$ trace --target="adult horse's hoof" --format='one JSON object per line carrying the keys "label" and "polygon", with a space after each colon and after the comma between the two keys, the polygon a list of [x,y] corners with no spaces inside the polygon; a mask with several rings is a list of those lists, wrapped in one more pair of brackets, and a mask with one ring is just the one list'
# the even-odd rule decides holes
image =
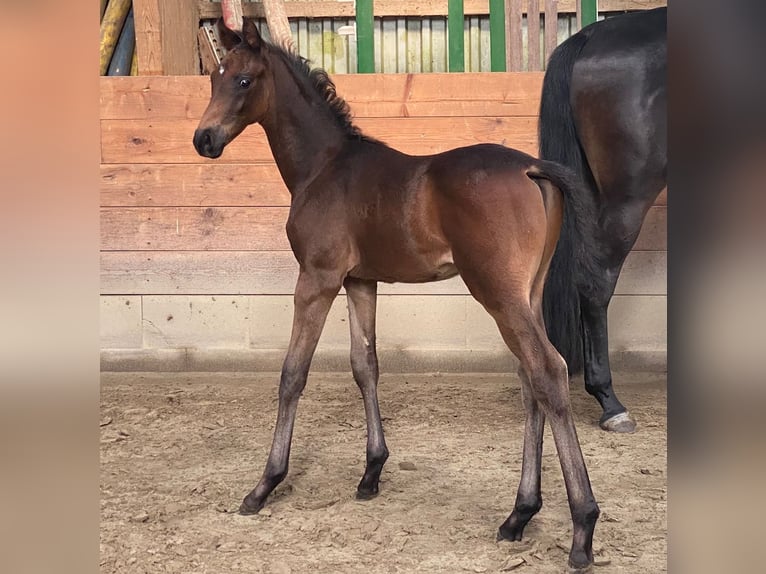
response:
{"label": "adult horse's hoof", "polygon": [[605,420],[600,421],[600,427],[605,431],[621,433],[633,433],[636,429],[636,424],[627,411],[618,414]]}

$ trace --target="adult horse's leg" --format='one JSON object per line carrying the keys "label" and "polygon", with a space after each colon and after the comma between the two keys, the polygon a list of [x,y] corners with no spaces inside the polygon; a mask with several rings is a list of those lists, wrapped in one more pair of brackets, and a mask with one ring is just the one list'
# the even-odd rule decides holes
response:
{"label": "adult horse's leg", "polygon": [[292,435],[299,397],[305,386],[312,358],[332,303],[340,288],[341,280],[323,272],[307,272],[302,270],[297,281],[294,300],[295,307],[291,338],[282,370],[279,388],[279,402],[277,419],[272,446],[264,472],[258,484],[245,498],[240,507],[240,514],[253,514],[258,512],[263,506],[267,497],[285,477],[287,473]]}
{"label": "adult horse's leg", "polygon": [[347,278],[344,283],[347,294],[349,311],[351,342],[351,365],[354,378],[361,391],[366,415],[367,429],[366,469],[357,490],[357,499],[370,499],[378,493],[380,474],[389,455],[384,436],[378,402],[377,391],[379,372],[376,352],[375,333],[377,282]]}
{"label": "adult horse's leg", "polygon": [[608,205],[604,206],[600,224],[603,234],[597,239],[603,246],[604,273],[594,281],[588,292],[581,293],[580,301],[583,342],[585,388],[601,405],[603,412],[599,422],[604,430],[619,432],[633,432],[637,425],[618,398],[613,388],[609,357],[607,312],[625,259],[636,241],[647,210],[654,200],[656,194],[650,198],[623,203],[613,208]]}

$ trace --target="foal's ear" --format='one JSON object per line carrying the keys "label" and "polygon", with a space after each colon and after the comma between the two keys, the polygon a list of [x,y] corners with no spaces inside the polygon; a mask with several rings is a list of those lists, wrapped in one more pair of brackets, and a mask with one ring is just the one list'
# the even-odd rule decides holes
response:
{"label": "foal's ear", "polygon": [[222,44],[227,51],[230,50],[242,42],[242,37],[239,33],[228,28],[225,24],[223,18],[219,18],[216,24],[219,38]]}
{"label": "foal's ear", "polygon": [[260,49],[263,43],[262,38],[253,20],[248,18],[243,18],[243,35],[244,39],[250,47],[256,50]]}

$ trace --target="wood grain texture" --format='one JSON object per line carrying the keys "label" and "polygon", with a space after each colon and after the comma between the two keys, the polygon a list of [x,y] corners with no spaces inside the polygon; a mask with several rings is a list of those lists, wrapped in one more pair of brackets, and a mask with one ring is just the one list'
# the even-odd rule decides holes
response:
{"label": "wood grain texture", "polygon": [[[298,273],[298,266],[291,251],[124,251],[120,252],[101,252],[101,294],[190,295],[289,295],[293,293]],[[626,260],[615,293],[619,295],[665,295],[667,291],[666,282],[667,253],[659,251],[633,251]],[[468,291],[460,276],[443,281],[420,284],[379,284],[379,293],[383,295],[467,295]]]}
{"label": "wood grain texture", "polygon": [[[543,73],[469,73],[459,74],[433,73],[428,74],[341,74],[333,76],[338,92],[350,105],[355,117],[474,116],[522,116],[537,117]],[[100,91],[100,116],[102,120],[123,119],[199,119],[207,106],[210,96],[210,80],[206,77],[176,76],[155,77],[101,78]]]}
{"label": "wood grain texture", "polygon": [[[211,164],[217,161],[227,163],[253,163],[273,161],[265,135],[259,126],[251,126],[226,147],[220,160],[202,159],[193,148],[192,137],[198,122],[194,120],[103,120],[101,124],[102,163],[196,163]],[[360,118],[355,122],[366,133],[405,153],[418,154],[430,154],[479,143],[496,143],[515,148],[530,154],[537,154],[537,119],[530,117],[444,117],[419,118]]]}
{"label": "wood grain texture", "polygon": [[177,208],[158,207],[154,208],[102,208],[100,215],[101,249],[107,251],[158,250],[290,250],[284,227],[289,213],[287,208],[275,207],[246,208],[240,207]]}
{"label": "wood grain texture", "polygon": [[290,197],[275,164],[233,164],[214,163],[210,164],[101,164],[101,206],[106,207],[169,207],[248,206],[252,207],[273,206],[289,206]]}
{"label": "wood grain texture", "polygon": [[531,71],[543,70],[542,66],[540,50],[540,9],[539,0],[528,0],[529,4],[527,20],[528,26],[528,64],[527,69]]}
{"label": "wood grain texture", "polygon": [[162,58],[162,33],[160,21],[160,0],[133,0],[136,35],[137,70],[140,76],[153,75],[160,75],[164,73]]}
{"label": "wood grain texture", "polygon": [[557,46],[557,33],[558,13],[560,9],[558,0],[545,0],[544,5],[544,16],[545,27],[544,31],[545,43],[545,52],[544,61],[546,66],[549,58]]}
{"label": "wood grain texture", "polygon": [[505,6],[506,46],[506,69],[511,72],[518,72],[522,70],[522,57],[523,53],[522,30],[522,15],[521,0],[506,0]]}
{"label": "wood grain texture", "polygon": [[[447,16],[447,0],[421,0],[417,2],[410,0],[375,0],[375,17]],[[353,18],[355,14],[354,2],[320,1],[306,2],[285,2],[285,10],[288,18],[341,18]],[[599,0],[599,12],[608,12],[647,9],[667,5],[667,0]],[[464,12],[466,16],[489,14],[488,0],[464,0]],[[214,19],[222,16],[220,3],[199,0],[200,17],[204,19]],[[243,12],[246,17],[264,18],[265,14],[261,3],[243,3]],[[559,0],[559,13],[574,13],[577,0]],[[527,14],[527,7],[523,6],[523,12]]]}
{"label": "wood grain texture", "polygon": [[[105,207],[151,207],[166,206],[170,207],[231,206],[289,206],[290,196],[274,163],[262,164],[241,164],[211,163],[205,164],[101,164],[101,205]],[[667,193],[664,189],[657,199],[654,205],[667,206]]]}
{"label": "wood grain texture", "polygon": [[[289,209],[285,207],[209,207],[205,208],[183,207],[129,208],[101,208],[101,249],[107,251],[237,250],[290,250],[284,229]],[[667,247],[667,208],[660,206],[650,208],[634,250],[649,251],[665,251]]]}
{"label": "wood grain texture", "polygon": [[161,30],[163,73],[170,75],[200,75],[200,60],[197,36],[199,25],[198,5],[197,0],[162,0],[159,4],[159,13]]}

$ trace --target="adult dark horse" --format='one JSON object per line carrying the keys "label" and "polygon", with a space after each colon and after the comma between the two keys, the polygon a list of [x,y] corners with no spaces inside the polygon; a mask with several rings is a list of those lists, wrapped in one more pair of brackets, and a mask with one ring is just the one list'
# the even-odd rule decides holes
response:
{"label": "adult dark horse", "polygon": [[[477,145],[430,156],[408,156],[362,134],[351,122],[348,108],[323,70],[311,71],[303,59],[263,42],[251,20],[245,22],[242,36],[221,28],[222,42],[229,51],[212,77],[212,98],[194,135],[194,146],[201,155],[214,159],[249,124],[260,123],[265,131],[275,160],[292,198],[286,233],[300,268],[295,292],[293,329],[280,380],[278,414],[271,451],[261,480],[242,502],[240,513],[258,513],[270,492],[285,478],[297,405],[329,308],[342,286],[346,288],[350,318],[352,374],[363,395],[367,423],[366,469],[356,492],[359,499],[377,495],[380,474],[388,456],[377,399],[378,366],[375,343],[376,282],[428,282],[460,274],[473,295],[494,318],[507,345],[519,359],[526,421],[521,480],[513,512],[500,528],[498,537],[519,540],[526,524],[542,505],[540,481],[544,419],[550,421],[566,484],[574,530],[569,562],[575,572],[592,564],[592,537],[599,513],[579,445],[570,406],[566,365],[546,337],[541,305],[544,282],[564,216],[573,222],[576,238],[587,237],[594,207],[575,186],[577,179],[568,169],[498,145]],[[581,266],[591,265],[587,257],[579,258]]]}
{"label": "adult dark horse", "polygon": [[606,430],[631,433],[637,426],[614,392],[608,354],[607,309],[625,258],[635,243],[646,213],[666,184],[667,150],[666,120],[667,94],[666,8],[617,16],[588,26],[560,45],[551,56],[544,80],[539,122],[540,157],[566,165],[576,171],[587,185],[586,193],[598,203],[598,226],[590,244],[596,250],[591,254],[598,262],[595,274],[579,265],[572,255],[572,234],[576,231],[566,219],[563,224],[560,243],[554,255],[544,293],[544,314],[549,338],[566,360],[571,375],[584,371],[585,387],[599,402],[604,411],[599,424]]}

